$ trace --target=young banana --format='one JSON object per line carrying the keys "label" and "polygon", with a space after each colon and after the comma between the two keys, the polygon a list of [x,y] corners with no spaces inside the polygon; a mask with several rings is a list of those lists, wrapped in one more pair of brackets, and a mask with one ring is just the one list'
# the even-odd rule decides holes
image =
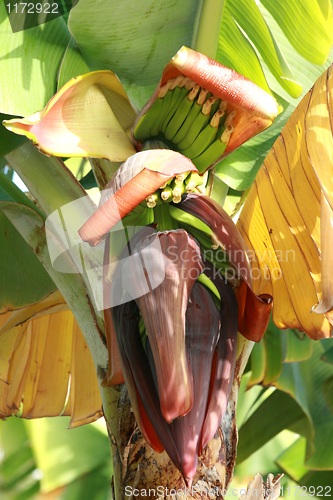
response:
{"label": "young banana", "polygon": [[162,101],[162,105],[160,108],[158,116],[154,117],[154,119],[151,124],[150,134],[153,138],[159,135],[163,121],[165,120],[167,113],[168,115],[170,103],[172,99],[172,90],[168,90],[163,98],[159,97],[158,99]]}
{"label": "young banana", "polygon": [[215,141],[211,143],[209,147],[205,150],[198,156],[192,159],[193,164],[195,165],[200,173],[204,173],[209,165],[215,164],[223,154],[227,146],[229,139],[223,132],[221,137],[216,139]]}
{"label": "young banana", "polygon": [[204,97],[208,94],[203,94],[201,90],[198,98],[196,102],[197,106],[201,108],[199,113],[196,116],[183,139],[178,142],[177,147],[181,153],[195,143],[197,138],[199,134],[207,125],[210,121],[215,112],[218,110],[220,102],[216,97],[212,96],[208,98],[205,102],[202,102]]}
{"label": "young banana", "polygon": [[198,218],[192,215],[188,212],[183,211],[182,209],[177,207],[173,205],[169,205],[169,212],[172,218],[176,220],[180,225],[185,225],[198,231],[204,234],[210,239],[213,233],[211,229],[203,222]]}
{"label": "young banana", "polygon": [[163,98],[158,98],[152,105],[146,113],[142,116],[138,122],[135,127],[134,134],[134,138],[139,141],[143,141],[150,137],[151,137],[151,130],[154,123],[159,120],[159,118],[162,112],[163,102]]}
{"label": "young banana", "polygon": [[192,89],[183,99],[176,110],[175,114],[173,115],[165,129],[164,135],[167,140],[174,142],[173,138],[182,126],[192,107],[195,99],[200,89],[198,85],[195,85]]}
{"label": "young banana", "polygon": [[170,205],[169,208],[169,212],[172,218],[176,220],[180,226],[193,236],[199,243],[202,249],[204,260],[212,263],[216,269],[224,275],[231,266],[229,259],[225,251],[218,245],[216,243],[217,238],[213,231],[203,222],[198,218],[184,211],[177,207]]}
{"label": "young banana", "polygon": [[188,114],[184,122],[181,127],[178,131],[173,138],[173,142],[176,146],[178,150],[179,144],[188,136],[190,129],[193,123],[196,119],[200,112],[201,112],[202,106],[200,105],[195,101]]}
{"label": "young banana", "polygon": [[165,131],[166,127],[176,111],[179,105],[183,99],[188,93],[188,90],[185,85],[181,87],[179,86],[178,86],[173,89],[170,90],[172,98],[169,104],[167,112],[162,122],[161,121],[161,126],[160,130],[163,135]]}
{"label": "young banana", "polygon": [[220,120],[223,116],[224,113],[219,109],[213,116],[209,124],[205,128],[201,130],[196,139],[189,147],[182,151],[182,153],[193,161],[193,159],[201,155],[210,145],[215,139],[219,129],[220,125]]}

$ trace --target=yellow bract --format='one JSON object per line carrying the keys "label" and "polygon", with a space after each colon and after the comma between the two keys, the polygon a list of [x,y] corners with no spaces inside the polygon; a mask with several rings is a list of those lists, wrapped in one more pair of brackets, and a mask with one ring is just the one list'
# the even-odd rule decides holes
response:
{"label": "yellow bract", "polygon": [[[257,275],[253,274],[255,293],[272,293],[274,302],[273,311],[273,320],[279,328],[297,328],[305,332],[312,338],[329,337],[332,328],[330,323],[331,319],[333,276],[332,245],[326,244],[333,241],[333,143],[331,123],[333,119],[332,106],[333,84],[332,69],[328,69],[304,98],[293,114],[274,145],[259,172],[251,189],[238,222],[238,227],[249,245],[254,268],[259,267]],[[321,307],[317,309],[318,314],[313,311],[319,301]]]}
{"label": "yellow bract", "polygon": [[85,157],[106,158],[112,161],[123,161],[136,152],[128,136],[131,127],[136,115],[122,86],[116,75],[110,71],[96,71],[72,79],[53,97],[42,111],[23,119],[15,119],[3,122],[9,130],[21,135],[25,135],[35,143],[44,152],[50,155],[69,157],[74,156]]}

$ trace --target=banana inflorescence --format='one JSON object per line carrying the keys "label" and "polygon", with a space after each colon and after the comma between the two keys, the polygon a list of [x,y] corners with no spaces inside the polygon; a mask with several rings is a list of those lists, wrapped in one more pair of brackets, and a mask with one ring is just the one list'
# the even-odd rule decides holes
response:
{"label": "banana inflorescence", "polygon": [[218,161],[225,151],[234,128],[232,123],[237,112],[232,106],[203,88],[187,77],[179,76],[166,82],[159,90],[157,99],[153,103],[140,118],[134,130],[134,139],[142,143],[152,138],[157,138],[174,150],[183,154],[191,160],[201,173],[205,172],[207,168]]}
{"label": "banana inflorescence", "polygon": [[[132,259],[123,267],[121,258],[114,274],[115,279],[128,273],[132,280],[124,288],[124,303],[111,309],[124,377],[128,387],[133,410],[140,428],[147,441],[155,451],[160,452],[165,449],[172,461],[181,472],[187,486],[190,487],[197,468],[198,457],[217,430],[226,408],[232,382],[236,356],[237,314],[237,301],[231,286],[218,274],[213,273],[214,266],[204,259],[202,248],[189,232],[180,227],[175,230],[159,231],[146,237],[138,233],[130,242],[133,250]],[[139,262],[148,262],[147,275],[164,265],[164,279],[158,286],[142,293],[141,275]],[[164,206],[179,224],[186,224],[191,228],[195,226],[197,218],[169,204]],[[160,249],[157,253],[149,247],[155,237],[160,242]],[[210,235],[211,229],[202,223],[199,228],[203,235]]]}

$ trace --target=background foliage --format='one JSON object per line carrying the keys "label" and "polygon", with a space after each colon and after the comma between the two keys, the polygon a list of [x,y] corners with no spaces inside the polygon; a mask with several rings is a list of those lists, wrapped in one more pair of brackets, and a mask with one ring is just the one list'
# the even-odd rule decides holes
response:
{"label": "background foliage", "polygon": [[[198,29],[202,2],[190,0],[161,2],[157,0],[124,0],[120,3],[113,0],[81,0],[71,11],[67,21],[59,18],[44,25],[13,34],[2,2],[0,8],[0,118],[29,115],[44,107],[55,91],[72,77],[94,69],[111,69],[117,73],[136,106],[140,108],[150,96],[158,81],[161,70],[182,44],[193,45],[200,35]],[[235,485],[243,485],[254,473],[285,472],[285,478],[282,483],[291,498],[297,498],[301,487],[333,485],[333,447],[328,445],[333,439],[333,347],[330,340],[313,342],[297,331],[280,331],[271,324],[266,336],[254,349],[242,385],[238,410],[239,440]],[[286,2],[271,0],[225,0],[214,4],[222,13],[216,59],[242,73],[276,96],[283,110],[272,127],[237,150],[217,167],[217,175],[230,186],[226,207],[231,211],[245,190],[249,188],[264,158],[301,98],[333,60],[332,43],[333,33],[332,6],[329,0],[290,0]],[[15,418],[0,423],[1,448],[0,479],[0,498],[21,500],[57,490],[56,499],[108,499],[111,468],[106,430],[95,424],[67,431],[68,419],[62,417],[50,420],[25,421]],[[55,286],[22,238],[2,214],[0,220],[0,236],[10,233],[8,244],[0,246],[0,308],[5,310],[9,303],[16,308],[33,304],[55,290]],[[24,142],[23,138],[10,133],[0,126],[0,200],[23,202],[21,192],[11,181],[12,173],[5,168],[4,156]],[[73,167],[78,179],[89,179],[89,168],[87,164]],[[19,256],[12,250],[19,249]]]}

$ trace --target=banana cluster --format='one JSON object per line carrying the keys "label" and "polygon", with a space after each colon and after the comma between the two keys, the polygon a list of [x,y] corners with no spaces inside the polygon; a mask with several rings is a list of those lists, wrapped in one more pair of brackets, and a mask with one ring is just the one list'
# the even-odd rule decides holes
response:
{"label": "banana cluster", "polygon": [[191,172],[189,173],[179,174],[159,188],[156,192],[149,195],[146,199],[146,206],[149,208],[153,208],[163,203],[168,203],[172,202],[176,204],[180,203],[182,200],[182,196],[186,194],[195,192],[204,194],[205,190],[205,185],[207,180],[207,176]]}
{"label": "banana cluster", "polygon": [[179,76],[166,82],[159,90],[158,97],[141,117],[136,125],[134,132],[134,139],[142,143],[152,138],[160,140],[170,148],[181,153],[190,159],[201,173],[205,172],[208,167],[216,162],[223,154],[228,144],[231,135],[234,129],[233,122],[236,112],[230,105],[198,85],[188,77]]}

